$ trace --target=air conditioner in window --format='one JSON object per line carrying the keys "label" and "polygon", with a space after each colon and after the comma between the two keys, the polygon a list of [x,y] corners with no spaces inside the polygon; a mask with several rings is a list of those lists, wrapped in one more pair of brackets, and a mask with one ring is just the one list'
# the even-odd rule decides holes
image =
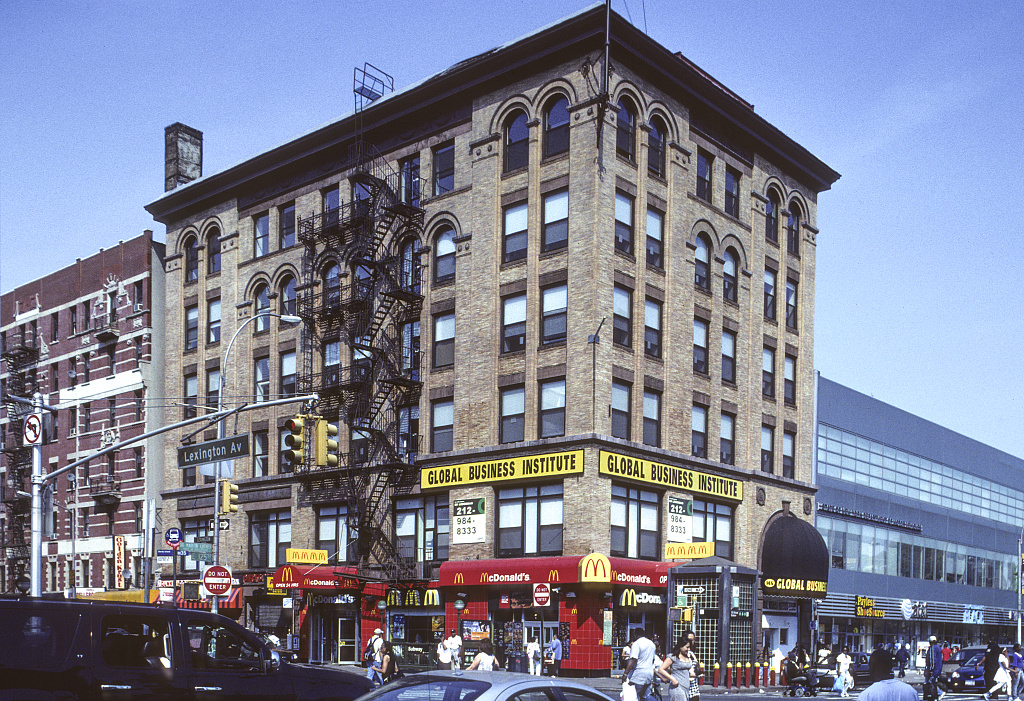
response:
{"label": "air conditioner in window", "polygon": [[139,312],[143,311],[143,304],[141,303],[136,303],[134,306],[134,310],[135,312]]}

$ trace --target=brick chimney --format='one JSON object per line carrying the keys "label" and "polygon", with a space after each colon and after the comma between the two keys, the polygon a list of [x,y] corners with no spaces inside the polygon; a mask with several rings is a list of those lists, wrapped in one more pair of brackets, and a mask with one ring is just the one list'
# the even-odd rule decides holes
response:
{"label": "brick chimney", "polygon": [[178,186],[189,182],[202,176],[203,139],[202,132],[178,122],[165,128],[165,192],[174,189]]}

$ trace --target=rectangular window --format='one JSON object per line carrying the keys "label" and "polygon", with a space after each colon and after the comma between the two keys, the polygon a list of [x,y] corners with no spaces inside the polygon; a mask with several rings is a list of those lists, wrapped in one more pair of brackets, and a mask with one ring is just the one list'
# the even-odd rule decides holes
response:
{"label": "rectangular window", "polygon": [[291,547],[291,522],[289,510],[259,512],[251,515],[250,519],[249,548],[249,568],[275,568],[286,563],[286,550]]}
{"label": "rectangular window", "polygon": [[693,334],[693,371],[706,376],[709,372],[708,367],[708,325],[706,321],[699,319],[694,319]]}
{"label": "rectangular window", "polygon": [[221,300],[219,298],[207,301],[207,344],[215,344],[220,342],[221,332]]}
{"label": "rectangular window", "polygon": [[51,367],[50,378],[51,376],[51,382],[50,391],[53,392],[59,391],[60,387],[59,364],[55,362]]}
{"label": "rectangular window", "polygon": [[782,459],[783,477],[795,478],[795,434],[787,431],[783,435]]}
{"label": "rectangular window", "polygon": [[732,559],[733,555],[732,541],[733,523],[733,512],[732,507],[694,499],[693,504],[693,542],[714,542],[716,556]]}
{"label": "rectangular window", "polygon": [[219,369],[212,369],[207,371],[206,378],[206,405],[212,409],[216,409],[219,405],[220,373]]}
{"label": "rectangular window", "polygon": [[763,347],[762,364],[762,395],[767,398],[775,398],[775,372],[774,368],[775,356],[775,352],[772,348]]}
{"label": "rectangular window", "polygon": [[660,447],[661,437],[661,422],[660,418],[661,408],[661,393],[649,389],[644,391],[643,404],[643,442],[647,445]]}
{"label": "rectangular window", "polygon": [[453,365],[454,359],[455,317],[454,313],[440,314],[434,318],[434,337],[433,364],[435,368],[446,367]]}
{"label": "rectangular window", "polygon": [[113,428],[116,423],[116,399],[107,399],[108,409],[108,427]]}
{"label": "rectangular window", "polygon": [[565,435],[565,378],[541,381],[539,388],[540,401],[538,434],[540,438],[556,437]]}
{"label": "rectangular window", "polygon": [[765,318],[772,321],[776,320],[776,300],[777,276],[775,271],[768,269],[764,270],[764,314]]}
{"label": "rectangular window", "polygon": [[658,560],[658,532],[660,520],[658,494],[655,492],[613,484],[610,518],[611,556]]}
{"label": "rectangular window", "polygon": [[736,342],[737,338],[734,332],[727,330],[723,330],[722,337],[722,381],[734,384],[736,383]]}
{"label": "rectangular window", "polygon": [[498,491],[498,538],[497,557],[502,558],[532,556],[556,556],[562,554],[563,522],[563,486],[559,483],[524,488],[502,489]]}
{"label": "rectangular window", "polygon": [[696,176],[697,174],[696,191],[697,197],[711,203],[712,201],[712,170],[713,158],[710,154],[698,149]]}
{"label": "rectangular window", "polygon": [[631,418],[630,414],[631,398],[631,384],[618,380],[613,380],[612,385],[611,417],[612,427],[612,436],[626,440],[631,440]]}
{"label": "rectangular window", "polygon": [[542,237],[542,253],[567,247],[568,236],[568,193],[565,189],[545,195],[543,201],[543,209],[544,221]]}
{"label": "rectangular window", "polygon": [[434,149],[433,154],[434,182],[434,195],[440,195],[449,192],[454,189],[455,160],[454,155],[454,142],[449,142]]}
{"label": "rectangular window", "polygon": [[316,510],[316,549],[325,550],[329,553],[329,562],[333,564],[354,563],[358,561],[358,540],[354,529],[349,529],[348,512],[347,506],[322,506]]}
{"label": "rectangular window", "polygon": [[521,387],[509,387],[501,390],[500,399],[501,420],[499,442],[505,443],[519,442],[525,440],[525,389]]}
{"label": "rectangular window", "polygon": [[762,425],[761,434],[761,471],[767,473],[774,474],[774,431],[772,427],[766,425]]}
{"label": "rectangular window", "polygon": [[691,452],[695,457],[707,458],[707,411],[705,407],[700,405],[693,405],[692,409],[691,430]]}
{"label": "rectangular window", "polygon": [[409,406],[399,407],[399,447],[400,457],[405,462],[411,464],[415,462],[418,456],[419,442],[419,407],[416,403]]}
{"label": "rectangular window", "polygon": [[186,419],[197,417],[198,391],[198,379],[196,374],[185,375],[184,382],[184,405],[183,418]]}
{"label": "rectangular window", "polygon": [[616,191],[615,208],[615,248],[620,251],[632,256],[634,252],[633,232],[634,228],[633,215],[634,201],[633,197],[621,191]]}
{"label": "rectangular window", "polygon": [[254,230],[254,245],[253,254],[256,258],[267,255],[270,252],[269,247],[269,213],[264,213],[255,217],[253,222]]}
{"label": "rectangular window", "polygon": [[525,293],[503,298],[502,341],[502,353],[519,352],[525,350],[527,302]]}
{"label": "rectangular window", "polygon": [[727,413],[722,413],[720,427],[720,458],[722,463],[730,465],[735,464],[735,416]]}
{"label": "rectangular window", "polygon": [[135,419],[136,422],[141,422],[144,418],[144,398],[142,390],[136,390],[134,393]]}
{"label": "rectangular window", "polygon": [[401,363],[400,368],[404,376],[414,381],[419,381],[420,377],[420,321],[404,323],[401,328]]}
{"label": "rectangular window", "polygon": [[420,159],[418,155],[401,160],[399,165],[400,179],[400,198],[402,203],[414,207],[420,207]]}
{"label": "rectangular window", "polygon": [[[419,496],[396,499],[396,532],[399,555],[408,561],[419,563],[429,563],[442,562],[449,559],[450,522],[448,496],[444,494],[435,496]],[[425,570],[424,576],[429,576]]]}
{"label": "rectangular window", "polygon": [[339,220],[340,192],[337,185],[321,191],[322,201],[322,214],[324,226],[336,226]]}
{"label": "rectangular window", "polygon": [[69,308],[70,316],[70,331],[72,335],[76,334],[78,332],[77,317],[77,308],[73,306]]}
{"label": "rectangular window", "polygon": [[528,204],[524,202],[504,208],[503,262],[507,263],[526,258],[528,241]]}
{"label": "rectangular window", "polygon": [[270,475],[269,458],[269,432],[266,430],[257,430],[253,432],[253,477],[264,477]]}
{"label": "rectangular window", "polygon": [[264,402],[269,400],[270,394],[270,385],[269,358],[265,357],[254,360],[254,392],[257,402]]}
{"label": "rectangular window", "polygon": [[657,358],[662,358],[662,304],[658,301],[649,297],[645,299],[645,328],[644,341],[645,353],[648,357]]}
{"label": "rectangular window", "polygon": [[296,396],[296,353],[293,351],[281,354],[281,395],[285,397]]}
{"label": "rectangular window", "polygon": [[59,316],[57,312],[51,313],[51,330],[50,337],[51,343],[56,343],[59,339]]}
{"label": "rectangular window", "polygon": [[796,358],[786,354],[784,362],[784,400],[788,405],[796,405]]}
{"label": "rectangular window", "polygon": [[290,203],[279,210],[279,249],[286,249],[296,244],[296,215],[294,203]]}
{"label": "rectangular window", "polygon": [[116,346],[112,345],[106,349],[108,372],[109,370],[109,375],[113,376],[116,372]]}
{"label": "rectangular window", "polygon": [[740,173],[731,167],[726,167],[725,194],[725,210],[727,214],[739,218]]}
{"label": "rectangular window", "polygon": [[544,288],[542,294],[541,344],[545,345],[565,342],[567,329],[567,285],[562,284]]}
{"label": "rectangular window", "polygon": [[786,291],[786,324],[789,329],[796,330],[798,327],[798,309],[797,282],[788,279]]}
{"label": "rectangular window", "polygon": [[657,268],[663,268],[663,235],[664,215],[659,211],[648,207],[647,213],[646,234],[646,256],[648,264]]}
{"label": "rectangular window", "polygon": [[199,310],[198,305],[194,305],[185,308],[185,351],[191,351],[196,350],[198,346]]}
{"label": "rectangular window", "polygon": [[454,404],[452,399],[433,401],[432,408],[431,452],[437,453],[451,451],[453,447]]}
{"label": "rectangular window", "polygon": [[632,308],[632,291],[617,284],[614,288],[613,301],[613,343],[631,348],[632,326],[631,312]]}
{"label": "rectangular window", "polygon": [[134,476],[136,478],[141,478],[144,474],[144,464],[143,449],[139,447],[135,447],[133,450]]}

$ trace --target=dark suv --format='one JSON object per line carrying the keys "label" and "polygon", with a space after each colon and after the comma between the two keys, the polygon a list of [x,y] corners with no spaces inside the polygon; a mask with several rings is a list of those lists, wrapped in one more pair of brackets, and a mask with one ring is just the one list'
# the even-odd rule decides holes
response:
{"label": "dark suv", "polygon": [[185,700],[218,699],[351,701],[373,687],[363,674],[335,668],[307,666],[285,662],[258,635],[217,614],[193,610],[139,605],[20,598],[0,600],[0,699],[72,699],[113,701],[143,699]]}

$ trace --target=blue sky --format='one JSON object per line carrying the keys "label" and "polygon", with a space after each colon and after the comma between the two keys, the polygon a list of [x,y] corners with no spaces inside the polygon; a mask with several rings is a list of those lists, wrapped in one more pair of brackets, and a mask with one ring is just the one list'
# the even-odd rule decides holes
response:
{"label": "blue sky", "polygon": [[[1024,73],[1019,57],[1024,45],[1024,3],[996,1],[763,1],[613,0],[613,8],[671,50],[682,52],[753,105],[759,113],[843,175],[819,200],[815,366],[828,378],[1018,456],[1024,458],[1024,372],[1017,370],[1024,333],[1022,225],[1014,212],[1024,192],[1018,172],[1024,157]],[[453,0],[441,4],[400,0],[195,2],[3,0],[0,14],[0,291],[8,290],[152,228],[161,241],[165,231],[142,208],[162,193],[163,128],[177,120],[204,131],[204,173],[216,172],[353,110],[352,69],[368,62],[393,75],[398,89],[593,4],[588,0]]]}

